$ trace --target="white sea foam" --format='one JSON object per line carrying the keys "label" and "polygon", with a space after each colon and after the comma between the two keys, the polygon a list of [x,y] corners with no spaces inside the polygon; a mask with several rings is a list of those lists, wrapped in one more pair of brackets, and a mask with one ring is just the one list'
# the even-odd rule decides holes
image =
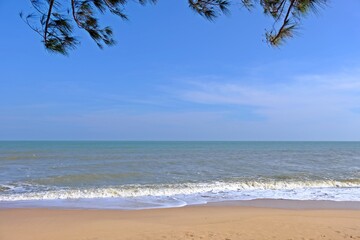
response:
{"label": "white sea foam", "polygon": [[345,200],[360,201],[360,180],[337,181],[327,180],[323,181],[294,181],[290,182],[284,181],[268,181],[264,182],[258,181],[228,182],[196,183],[170,184],[148,185],[127,185],[115,187],[78,189],[63,189],[41,190],[20,193],[9,191],[0,194],[0,201],[50,200],[81,199],[129,198],[127,199],[142,199],[154,197],[160,199],[166,197],[173,197],[187,201],[214,201],[226,199],[243,199],[272,198],[308,200]]}

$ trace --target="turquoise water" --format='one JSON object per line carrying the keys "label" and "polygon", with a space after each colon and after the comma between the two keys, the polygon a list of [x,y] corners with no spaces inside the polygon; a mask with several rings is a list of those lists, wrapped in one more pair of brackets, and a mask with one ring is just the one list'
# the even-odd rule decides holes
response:
{"label": "turquoise water", "polygon": [[181,206],[190,204],[229,200],[242,200],[262,198],[311,200],[360,201],[360,142],[79,142],[4,142],[0,143],[0,206],[37,206],[134,209],[158,207]]}

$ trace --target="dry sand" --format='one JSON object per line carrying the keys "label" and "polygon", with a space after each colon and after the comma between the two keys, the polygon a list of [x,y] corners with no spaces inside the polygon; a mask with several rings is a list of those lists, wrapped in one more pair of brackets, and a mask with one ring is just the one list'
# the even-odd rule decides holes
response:
{"label": "dry sand", "polygon": [[280,209],[261,207],[240,206],[234,203],[229,205],[219,204],[178,208],[130,211],[112,210],[67,210],[45,209],[0,209],[0,240],[104,240],[147,239],[220,239],[226,240],[233,239],[255,240],[260,239],[349,239],[360,239],[360,210],[352,209],[308,209]]}

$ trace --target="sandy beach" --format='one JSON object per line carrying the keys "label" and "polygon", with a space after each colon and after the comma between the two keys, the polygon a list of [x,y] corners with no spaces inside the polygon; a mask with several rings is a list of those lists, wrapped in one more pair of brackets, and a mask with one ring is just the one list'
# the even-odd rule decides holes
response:
{"label": "sandy beach", "polygon": [[[180,208],[141,210],[132,211],[112,210],[71,210],[49,209],[0,209],[0,240],[95,240],[152,239],[222,239],[226,240],[237,239],[360,239],[360,210],[354,209],[350,205],[328,205],[322,203],[322,207],[316,209],[312,203],[308,203],[302,206],[294,203],[301,208],[268,208],[262,201],[251,202],[246,205],[258,205],[256,206],[241,206],[235,203],[225,205],[217,204],[198,206],[192,206]],[[335,206],[339,206],[343,209],[336,209]]]}

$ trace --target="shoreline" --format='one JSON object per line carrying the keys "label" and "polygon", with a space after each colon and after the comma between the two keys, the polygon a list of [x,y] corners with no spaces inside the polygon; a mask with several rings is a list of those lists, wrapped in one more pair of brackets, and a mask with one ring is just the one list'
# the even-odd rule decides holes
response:
{"label": "shoreline", "polygon": [[216,206],[227,206],[250,207],[258,208],[281,209],[293,209],[304,210],[308,209],[313,210],[319,210],[323,209],[326,210],[330,209],[335,210],[360,210],[360,201],[342,201],[320,200],[299,200],[277,199],[255,199],[251,200],[242,200],[230,201],[214,202],[205,204],[205,205]]}
{"label": "shoreline", "polygon": [[[238,202],[229,202],[225,205],[212,204],[202,205],[195,205],[178,208],[149,209],[132,211],[124,210],[115,210],[55,209],[35,208],[19,209],[0,209],[0,240],[15,240],[19,239],[26,240],[84,240],[161,239],[220,239],[224,240],[243,239],[302,239],[360,239],[360,210],[348,208],[342,209],[308,208],[284,209],[264,207],[264,199],[245,204],[258,204],[263,206],[240,206]],[[286,204],[280,200],[283,205]]]}
{"label": "shoreline", "polygon": [[[88,207],[89,203],[83,207],[80,202],[77,205],[67,206],[55,201],[55,205],[48,204],[47,200],[27,201],[0,202],[0,211],[4,209],[33,209],[64,210],[93,210],[128,211],[136,211],[160,209],[172,209],[194,207],[204,207],[208,206],[213,207],[247,207],[258,208],[281,209],[292,209],[305,210],[309,209],[314,210],[328,209],[337,210],[360,210],[360,201],[343,201],[321,200],[300,200],[278,199],[270,199],[262,198],[264,199],[240,200],[233,200],[217,201],[205,203],[198,203],[174,206],[162,206],[131,208],[127,208],[119,206],[115,207],[102,205],[97,207],[96,206]],[[38,201],[43,201],[41,205]]]}

